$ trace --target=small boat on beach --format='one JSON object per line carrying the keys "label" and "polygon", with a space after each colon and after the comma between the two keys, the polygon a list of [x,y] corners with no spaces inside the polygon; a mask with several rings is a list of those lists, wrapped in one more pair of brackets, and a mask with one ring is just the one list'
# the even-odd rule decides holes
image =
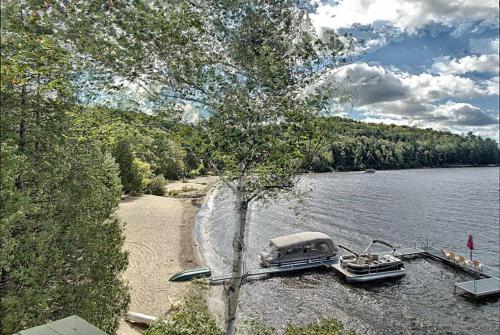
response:
{"label": "small boat on beach", "polygon": [[279,237],[270,240],[270,245],[259,254],[260,266],[265,268],[272,267],[295,267],[303,265],[310,269],[312,263],[317,263],[319,267],[326,261],[337,260],[336,256],[339,250],[338,247],[328,235],[320,232],[303,232]]}
{"label": "small boat on beach", "polygon": [[[405,270],[403,262],[393,254],[396,250],[390,243],[380,240],[373,240],[363,253],[359,254],[346,247],[340,245],[338,246],[351,253],[350,255],[345,255],[340,257],[340,263],[333,266],[337,271],[343,274],[348,282],[368,282],[389,279],[393,279],[405,276]],[[392,248],[391,253],[379,255],[379,254],[369,252],[373,244],[381,244]]]}
{"label": "small boat on beach", "polygon": [[208,278],[212,276],[211,270],[208,268],[195,268],[197,269],[192,269],[179,272],[173,275],[169,280],[171,282],[183,282],[190,281],[194,279]]}

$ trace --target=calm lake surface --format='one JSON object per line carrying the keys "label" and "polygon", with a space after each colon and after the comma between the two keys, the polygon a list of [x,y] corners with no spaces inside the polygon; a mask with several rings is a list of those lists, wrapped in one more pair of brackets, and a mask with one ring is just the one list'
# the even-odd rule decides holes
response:
{"label": "calm lake surface", "polygon": [[[456,168],[452,169],[424,169],[389,171],[377,171],[374,175],[357,172],[304,175],[297,188],[305,193],[297,198],[282,197],[266,204],[257,203],[251,207],[245,261],[246,270],[259,268],[257,256],[273,237],[303,231],[321,231],[331,236],[338,243],[362,251],[373,238],[380,238],[402,246],[413,246],[418,239],[422,245],[428,238],[430,245],[453,250],[467,256],[466,241],[468,233],[473,234],[476,250],[473,255],[486,264],[499,267],[499,168]],[[365,334],[499,334],[500,320],[500,303],[498,299],[475,304],[454,293],[454,282],[468,280],[470,276],[431,260],[417,259],[405,262],[407,276],[399,281],[368,286],[350,286],[329,270],[305,272],[298,276],[273,277],[265,280],[250,281],[242,287],[238,319],[257,318],[281,330],[288,322],[303,323],[327,317],[339,318],[348,327]],[[222,187],[214,191],[198,213],[197,236],[200,252],[206,263],[216,273],[230,273],[234,216],[232,194]]]}

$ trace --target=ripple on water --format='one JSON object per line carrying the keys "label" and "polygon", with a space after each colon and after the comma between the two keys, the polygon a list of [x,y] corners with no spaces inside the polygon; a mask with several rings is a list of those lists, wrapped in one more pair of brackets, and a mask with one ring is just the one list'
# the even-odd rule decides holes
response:
{"label": "ripple on water", "polygon": [[[374,238],[378,237],[411,247],[417,239],[429,238],[431,243],[466,254],[465,241],[468,233],[473,233],[477,249],[474,256],[491,265],[499,266],[499,201],[498,168],[476,168],[471,169],[437,169],[384,171],[371,175],[360,173],[338,173],[303,176],[299,185],[304,189],[312,185],[312,190],[303,197],[303,201],[294,201],[281,197],[265,206],[259,204],[251,206],[247,240],[248,246],[244,261],[248,269],[258,267],[257,254],[268,244],[269,238],[305,230],[323,231],[331,236],[339,243],[361,250]],[[288,322],[303,323],[317,320],[322,317],[335,317],[364,334],[498,334],[500,303],[496,300],[475,305],[454,293],[454,282],[467,280],[471,277],[431,260],[417,259],[405,262],[408,276],[398,281],[374,286],[350,286],[330,271],[307,272],[299,276],[274,277],[263,281],[252,281],[242,287],[239,319],[258,317],[278,329],[283,329]],[[231,241],[234,216],[230,214],[232,203],[228,192],[220,192],[214,199],[212,211],[197,223],[208,233],[199,240],[200,247],[208,265],[215,269],[227,267],[231,256]],[[210,253],[216,251],[216,257],[210,257]]]}

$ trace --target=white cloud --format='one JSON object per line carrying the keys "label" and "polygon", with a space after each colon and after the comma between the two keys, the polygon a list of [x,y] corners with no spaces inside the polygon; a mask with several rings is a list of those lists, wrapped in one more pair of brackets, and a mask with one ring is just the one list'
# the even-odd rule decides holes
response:
{"label": "white cloud", "polygon": [[344,83],[348,92],[355,97],[355,106],[363,106],[381,102],[396,101],[406,101],[414,103],[430,103],[435,101],[457,97],[461,99],[470,99],[487,95],[494,95],[498,94],[495,88],[498,82],[493,78],[479,85],[471,79],[449,74],[443,74],[437,75],[425,73],[419,74],[411,74],[394,70],[388,70],[381,66],[374,66],[364,63],[355,63],[343,67],[333,75],[333,80]]}
{"label": "white cloud", "polygon": [[483,96],[498,95],[498,86],[499,78],[495,77],[478,83],[471,79],[449,74],[411,74],[393,69],[389,69],[379,66],[374,66],[364,63],[354,63],[341,68],[330,80],[343,82],[347,91],[355,96],[354,108],[364,116],[363,121],[402,124],[419,127],[450,131],[460,133],[466,130],[489,137],[496,138],[493,134],[498,127],[498,118],[497,113],[486,111],[469,103],[457,102],[452,100],[466,100]]}
{"label": "white cloud", "polygon": [[371,66],[365,63],[355,63],[343,67],[334,75],[333,79],[337,81],[344,82],[348,90],[356,99],[355,105],[364,105],[382,101],[390,101],[405,98],[408,93],[408,87],[402,81],[400,77],[380,66]]}
{"label": "white cloud", "polygon": [[407,125],[422,128],[432,128],[436,130],[445,131],[461,134],[471,131],[476,134],[481,136],[499,140],[499,121],[498,116],[491,112],[484,111],[477,107],[467,103],[459,103],[451,101],[438,105],[419,103],[411,103],[403,101],[393,101],[395,102],[379,103],[358,108],[364,114],[362,121],[368,122],[392,124],[403,125]]}
{"label": "white cloud", "polygon": [[467,27],[471,28],[471,23],[481,21],[481,25],[491,25],[498,26],[498,2],[494,0],[441,0],[425,1],[403,0],[340,0],[337,5],[325,4],[320,4],[316,13],[310,17],[317,28],[326,27],[337,29],[350,27],[356,24],[365,25],[382,25],[386,23],[406,33],[414,33],[421,27],[431,23],[440,23],[447,26],[455,26],[459,32]]}
{"label": "white cloud", "polygon": [[500,78],[497,76],[496,76],[484,82],[485,89],[488,93],[490,95],[499,95],[500,88],[499,81],[500,83]]}
{"label": "white cloud", "polygon": [[432,121],[439,124],[447,126],[483,126],[498,124],[498,118],[496,118],[490,113],[484,111],[479,108],[468,103],[458,103],[449,101],[446,103],[438,106],[428,114],[433,117]]}
{"label": "white cloud", "polygon": [[491,39],[490,44],[490,48],[494,53],[498,54],[500,50],[500,41],[499,37],[495,37],[497,38]]}
{"label": "white cloud", "polygon": [[477,55],[466,56],[462,58],[451,58],[448,56],[437,59],[432,66],[433,71],[441,73],[462,74],[473,72],[485,72],[498,73],[499,69],[499,63],[500,59],[498,54],[490,54],[486,55],[475,56]]}
{"label": "white cloud", "polygon": [[471,79],[453,75],[435,75],[424,73],[417,75],[411,75],[403,72],[402,77],[403,82],[409,86],[409,93],[411,98],[418,101],[430,102],[443,99],[455,97],[459,97],[462,99],[469,99],[489,94],[488,92],[483,90]]}

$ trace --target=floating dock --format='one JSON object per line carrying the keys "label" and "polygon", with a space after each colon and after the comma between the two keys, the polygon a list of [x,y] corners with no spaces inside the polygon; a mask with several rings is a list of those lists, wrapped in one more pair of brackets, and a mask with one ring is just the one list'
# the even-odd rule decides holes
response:
{"label": "floating dock", "polygon": [[473,280],[459,283],[455,283],[455,287],[460,289],[467,294],[472,296],[475,298],[483,298],[491,296],[500,293],[500,281],[496,278],[491,277],[477,280]]}
{"label": "floating dock", "polygon": [[452,260],[444,254],[442,250],[426,245],[424,246],[399,249],[395,254],[398,257],[403,258],[426,257],[430,257],[474,275],[478,275],[481,279],[474,280],[463,282],[455,283],[455,290],[459,289],[467,295],[473,298],[483,298],[492,296],[500,293],[500,270],[484,265],[476,267]]}

